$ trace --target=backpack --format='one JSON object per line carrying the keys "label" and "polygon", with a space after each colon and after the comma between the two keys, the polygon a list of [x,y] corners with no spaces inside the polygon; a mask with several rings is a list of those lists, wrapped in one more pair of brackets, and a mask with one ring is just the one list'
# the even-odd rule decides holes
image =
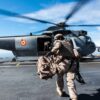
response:
{"label": "backpack", "polygon": [[64,41],[61,41],[61,46],[60,53],[61,53],[63,57],[70,58],[76,57],[75,56],[73,51],[73,47],[70,41],[66,40],[62,40]]}
{"label": "backpack", "polygon": [[38,58],[37,65],[37,74],[39,75],[40,79],[45,79],[46,80],[53,77],[55,75],[56,71],[57,70],[53,67],[51,61],[50,63],[50,58],[49,60],[46,56],[42,56]]}

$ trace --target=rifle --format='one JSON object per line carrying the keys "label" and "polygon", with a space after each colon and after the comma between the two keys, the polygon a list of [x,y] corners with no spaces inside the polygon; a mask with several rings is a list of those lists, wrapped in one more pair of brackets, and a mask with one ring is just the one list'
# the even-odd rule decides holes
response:
{"label": "rifle", "polygon": [[86,83],[81,75],[79,70],[80,68],[79,60],[76,60],[77,64],[77,66],[76,77],[75,77],[77,81],[83,85],[83,84],[87,84]]}

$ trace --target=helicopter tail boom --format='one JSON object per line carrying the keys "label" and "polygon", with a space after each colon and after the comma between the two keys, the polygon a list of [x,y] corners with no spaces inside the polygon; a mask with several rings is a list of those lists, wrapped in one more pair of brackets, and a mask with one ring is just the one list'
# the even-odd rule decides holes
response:
{"label": "helicopter tail boom", "polygon": [[15,42],[14,38],[0,38],[0,49],[11,50],[15,50]]}

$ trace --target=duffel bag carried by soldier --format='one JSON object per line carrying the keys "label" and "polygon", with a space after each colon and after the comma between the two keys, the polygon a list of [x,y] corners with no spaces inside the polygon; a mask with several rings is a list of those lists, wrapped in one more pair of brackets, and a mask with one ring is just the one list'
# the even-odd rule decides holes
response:
{"label": "duffel bag carried by soldier", "polygon": [[50,60],[51,59],[46,58],[48,57],[42,56],[38,58],[37,65],[37,72],[40,78],[41,79],[45,79],[46,80],[53,77],[54,76],[56,72],[55,68],[53,68],[52,64]]}

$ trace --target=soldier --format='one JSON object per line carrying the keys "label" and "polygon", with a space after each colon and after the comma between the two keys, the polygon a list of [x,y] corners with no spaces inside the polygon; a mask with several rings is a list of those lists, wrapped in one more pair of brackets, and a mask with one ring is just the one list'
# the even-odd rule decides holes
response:
{"label": "soldier", "polygon": [[44,51],[49,51],[51,46],[50,47],[50,43],[51,42],[48,41],[44,42]]}
{"label": "soldier", "polygon": [[[69,55],[69,53],[72,54],[69,52],[68,54],[66,51],[62,51],[65,49],[62,47],[62,42],[63,44],[65,40],[64,39],[63,35],[62,34],[58,34],[56,35],[55,35],[54,39],[55,39],[53,48],[52,48],[51,52],[50,52],[46,55],[50,56],[48,55],[53,55],[53,61],[57,70],[57,77],[56,86],[56,90],[59,96],[63,96],[64,94],[63,87],[64,89],[64,82],[63,78],[64,74],[66,74],[67,88],[68,86],[69,95],[71,100],[78,100],[77,97],[76,87],[74,81],[75,77],[75,73],[76,69],[75,66],[71,64],[71,61],[69,56],[68,58],[63,55]],[[72,48],[73,52],[75,52],[74,54],[75,56],[73,57],[78,57],[79,55],[77,51],[77,50]],[[68,40],[67,43],[71,48],[72,46],[72,45]],[[75,67],[72,67],[70,66],[74,66]],[[75,64],[74,62],[73,64]]]}

